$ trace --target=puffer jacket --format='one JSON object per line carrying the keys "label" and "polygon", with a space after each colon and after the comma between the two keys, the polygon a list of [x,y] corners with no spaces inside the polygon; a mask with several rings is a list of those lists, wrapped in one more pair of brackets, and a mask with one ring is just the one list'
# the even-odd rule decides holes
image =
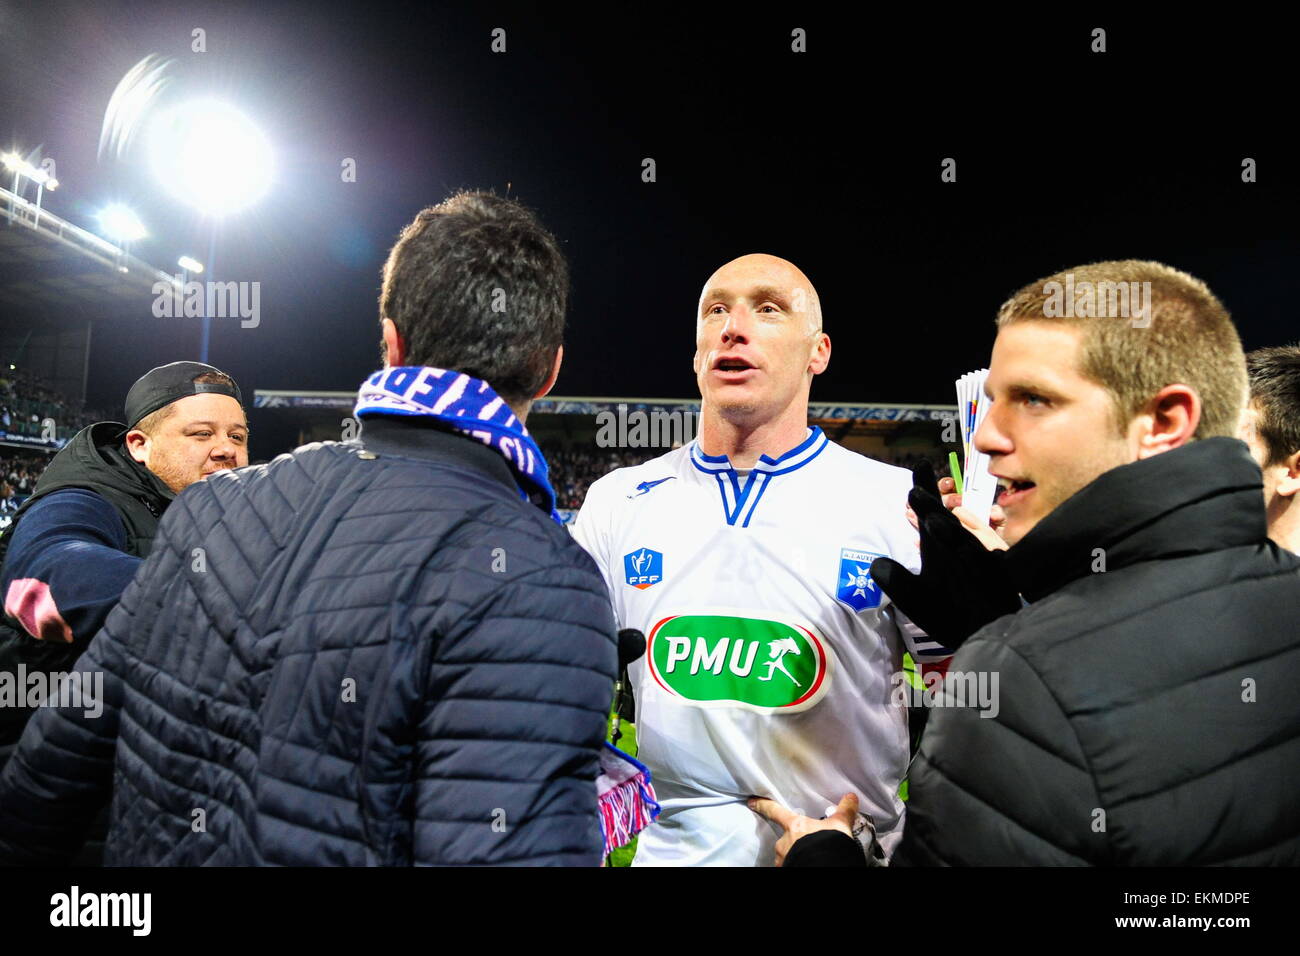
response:
{"label": "puffer jacket", "polygon": [[1243,442],[1212,438],[1108,471],[1058,507],[1008,551],[1008,564],[1030,606],[988,625],[961,645],[948,673],[970,675],[944,699],[959,704],[958,687],[998,677],[993,707],[945,706],[931,714],[911,775],[906,829],[894,862],[915,865],[1300,865],[1300,578],[1300,559],[1267,540],[1260,473]]}
{"label": "puffer jacket", "polygon": [[373,417],[357,442],[308,445],[263,466],[217,475],[189,488],[168,508],[150,556],[78,664],[78,673],[104,672],[104,713],[93,719],[84,708],[43,709],[31,721],[0,781],[0,862],[63,863],[112,784],[108,865],[218,865],[597,864],[601,849],[595,782],[616,667],[615,627],[602,579],[590,558],[545,511],[523,500],[503,457],[472,439],[410,421]]}

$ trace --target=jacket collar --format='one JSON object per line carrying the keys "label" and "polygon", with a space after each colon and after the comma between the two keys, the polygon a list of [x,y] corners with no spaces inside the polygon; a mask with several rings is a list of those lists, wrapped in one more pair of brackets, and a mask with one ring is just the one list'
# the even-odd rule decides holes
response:
{"label": "jacket collar", "polygon": [[376,454],[452,464],[473,470],[500,483],[506,488],[517,494],[518,488],[514,475],[503,456],[478,440],[452,431],[421,419],[377,415],[365,418],[359,440],[363,448]]}
{"label": "jacket collar", "polygon": [[1099,558],[1104,559],[1104,570],[1111,571],[1140,562],[1209,552],[1262,542],[1267,537],[1261,473],[1243,441],[1217,436],[1112,469],[1095,479],[1048,515],[1006,553],[1007,567],[1023,596],[1033,602],[1094,571]]}
{"label": "jacket collar", "polygon": [[165,483],[126,452],[122,439],[126,427],[116,422],[101,422],[81,429],[50,462],[33,490],[32,500],[62,488],[77,487],[114,491],[144,502],[158,517],[176,495]]}

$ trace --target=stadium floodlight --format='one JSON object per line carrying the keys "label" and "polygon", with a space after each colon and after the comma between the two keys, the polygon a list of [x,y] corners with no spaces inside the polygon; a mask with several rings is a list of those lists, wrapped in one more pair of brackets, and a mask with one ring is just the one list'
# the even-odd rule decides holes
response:
{"label": "stadium floodlight", "polygon": [[113,204],[103,209],[98,218],[102,229],[109,236],[122,242],[132,242],[143,238],[149,234],[133,211],[121,204]]}
{"label": "stadium floodlight", "polygon": [[[37,184],[38,189],[35,207],[35,225],[39,226],[43,194],[46,189],[53,190],[57,188],[59,182],[43,168],[35,167],[14,150],[4,154],[0,159],[6,168],[14,173],[13,193],[18,194],[21,178],[26,178]],[[14,219],[11,208],[10,220]]]}
{"label": "stadium floodlight", "polygon": [[188,273],[201,274],[204,268],[202,264],[193,258],[188,256],[181,256],[178,260],[178,265]]}
{"label": "stadium floodlight", "polygon": [[49,189],[48,182],[54,182],[56,186],[58,181],[53,179],[45,169],[34,166],[15,152],[9,152],[0,157],[7,169],[14,172],[16,176],[21,176],[41,185],[46,185]]}
{"label": "stadium floodlight", "polygon": [[150,123],[148,148],[153,176],[177,198],[207,214],[216,215],[237,211],[254,203],[264,195],[271,185],[273,162],[269,144],[259,129],[239,111],[225,103],[213,100],[200,100],[171,108],[158,114]]}

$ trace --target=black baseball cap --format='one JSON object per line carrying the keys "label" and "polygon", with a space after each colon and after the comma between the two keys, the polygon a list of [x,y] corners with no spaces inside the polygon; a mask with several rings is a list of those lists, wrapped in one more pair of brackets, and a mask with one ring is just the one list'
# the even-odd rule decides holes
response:
{"label": "black baseball cap", "polygon": [[154,368],[141,377],[133,384],[126,397],[125,406],[127,430],[135,427],[142,419],[161,408],[182,398],[198,394],[210,393],[223,394],[232,397],[242,405],[242,397],[237,385],[228,385],[220,383],[197,383],[192,380],[205,373],[225,374],[215,367],[199,362],[179,361]]}

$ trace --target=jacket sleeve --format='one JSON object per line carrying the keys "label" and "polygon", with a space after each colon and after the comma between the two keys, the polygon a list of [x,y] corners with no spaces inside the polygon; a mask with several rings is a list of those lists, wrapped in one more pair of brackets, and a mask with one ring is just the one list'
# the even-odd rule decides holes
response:
{"label": "jacket sleeve", "polygon": [[142,562],[124,551],[127,545],[124,524],[111,504],[93,491],[73,488],[53,492],[32,505],[15,528],[0,575],[5,613],[19,621],[28,634],[40,639],[83,644],[98,632]]}
{"label": "jacket sleeve", "polygon": [[891,861],[895,865],[1080,865],[1103,862],[1106,854],[1105,815],[1075,730],[1043,677],[1007,642],[974,636],[957,651],[937,698],[943,703],[930,714],[918,754],[911,767],[904,835]]}
{"label": "jacket sleeve", "polygon": [[862,846],[857,839],[835,830],[821,830],[807,835],[794,842],[784,860],[784,867],[866,867],[866,858]]}
{"label": "jacket sleeve", "polygon": [[479,603],[434,644],[416,742],[416,787],[412,857],[416,865],[598,865],[602,848],[595,783],[611,702],[617,659],[612,613],[599,575],[583,552],[567,542],[564,548],[516,578],[479,585],[487,589]]}
{"label": "jacket sleeve", "polygon": [[121,606],[113,612],[105,629],[94,639],[69,676],[59,682],[66,688],[77,681],[81,691],[56,701],[64,706],[38,708],[26,727],[15,752],[0,775],[0,865],[67,865],[79,850],[98,811],[109,802],[122,693],[119,645],[110,631],[128,624],[129,615]]}

